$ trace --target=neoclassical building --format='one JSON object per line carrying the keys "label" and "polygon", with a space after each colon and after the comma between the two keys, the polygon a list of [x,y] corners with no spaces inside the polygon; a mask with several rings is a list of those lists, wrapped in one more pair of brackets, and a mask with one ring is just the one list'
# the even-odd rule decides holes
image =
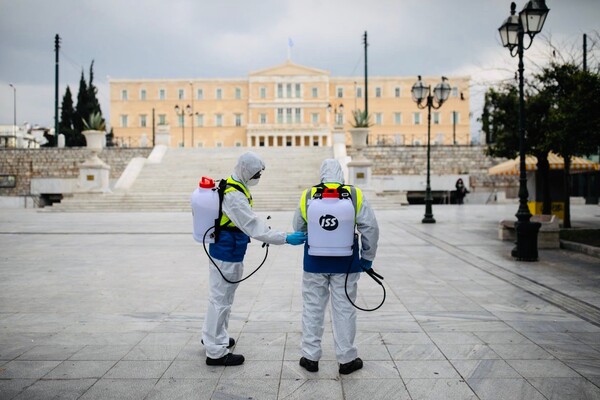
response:
{"label": "neoclassical building", "polygon": [[[132,80],[110,79],[110,121],[117,143],[134,146],[145,141],[151,144],[154,128],[168,127],[171,137],[170,146],[201,147],[263,146],[326,146],[332,144],[332,133],[334,126],[342,126],[347,131],[351,126],[353,109],[364,109],[364,77],[332,77],[328,71],[300,65],[288,61],[284,64],[249,73],[248,78],[230,79],[138,79]],[[373,124],[368,143],[410,145],[425,145],[427,140],[427,109],[419,110],[411,96],[411,88],[417,77],[368,77],[368,109]],[[448,77],[452,90],[449,100],[438,110],[431,110],[431,140],[433,144],[470,144],[469,103],[469,77]],[[424,82],[434,87],[442,77],[423,77]]]}

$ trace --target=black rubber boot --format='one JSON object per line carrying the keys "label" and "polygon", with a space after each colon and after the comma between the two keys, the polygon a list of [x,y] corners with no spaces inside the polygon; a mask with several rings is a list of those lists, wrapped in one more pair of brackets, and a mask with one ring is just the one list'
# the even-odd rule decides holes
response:
{"label": "black rubber boot", "polygon": [[221,358],[215,359],[208,357],[206,359],[206,364],[213,366],[233,366],[240,365],[244,363],[245,359],[243,355],[238,355],[231,353],[229,353]]}
{"label": "black rubber boot", "polygon": [[349,374],[353,372],[362,368],[363,367],[363,363],[361,359],[357,358],[352,361],[344,364],[340,364],[339,369],[339,373],[342,374]]}
{"label": "black rubber boot", "polygon": [[319,368],[318,367],[318,361],[313,361],[308,359],[304,357],[302,357],[299,362],[300,366],[301,366],[310,372],[317,372]]}

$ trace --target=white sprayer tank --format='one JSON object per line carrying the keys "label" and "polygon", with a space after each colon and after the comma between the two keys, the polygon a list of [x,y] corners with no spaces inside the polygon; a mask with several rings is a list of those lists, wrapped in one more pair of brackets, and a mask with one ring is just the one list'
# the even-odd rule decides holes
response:
{"label": "white sprayer tank", "polygon": [[[202,243],[204,235],[207,230],[215,225],[215,221],[218,217],[219,211],[219,196],[215,187],[215,183],[213,179],[206,177],[202,177],[199,183],[199,187],[195,189],[191,196],[191,203],[193,218],[193,236],[196,241]],[[211,229],[206,236],[205,243],[214,243],[214,229]]]}
{"label": "white sprayer tank", "polygon": [[322,198],[314,198],[310,203],[307,211],[308,249],[308,254],[314,256],[349,256],[353,254],[353,249],[355,218],[355,211],[350,197],[340,198],[337,190],[327,188],[322,194]]}

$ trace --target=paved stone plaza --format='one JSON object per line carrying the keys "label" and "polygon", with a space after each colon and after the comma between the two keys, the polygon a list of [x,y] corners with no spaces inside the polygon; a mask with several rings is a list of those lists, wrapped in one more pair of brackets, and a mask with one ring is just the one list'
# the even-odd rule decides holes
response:
{"label": "paved stone plaza", "polygon": [[[207,259],[200,245],[192,241],[190,213],[51,213],[35,210],[0,210],[0,399],[19,399],[395,399],[600,399],[600,259],[566,250],[541,250],[539,263],[517,263],[509,256],[513,243],[498,241],[497,225],[500,219],[513,218],[518,205],[434,206],[435,225],[420,224],[425,206],[408,206],[396,211],[376,211],[381,229],[380,248],[373,268],[386,277],[387,301],[376,313],[359,312],[357,343],[365,368],[348,376],[338,375],[330,323],[326,327],[320,371],[312,374],[298,366],[300,341],[302,252],[300,247],[272,246],[265,267],[238,288],[229,330],[237,342],[234,352],[246,355],[243,367],[207,367],[199,336],[207,300]],[[600,226],[600,207],[573,205],[573,226]],[[381,300],[380,287],[364,275],[359,287],[359,305],[374,306]],[[292,212],[272,213],[272,226],[290,231]],[[263,250],[257,242],[250,245],[245,274],[261,260]]]}

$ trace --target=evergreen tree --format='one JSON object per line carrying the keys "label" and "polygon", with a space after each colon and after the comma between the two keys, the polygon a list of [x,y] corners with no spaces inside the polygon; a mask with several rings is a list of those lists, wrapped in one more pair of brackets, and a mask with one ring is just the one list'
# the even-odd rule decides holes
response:
{"label": "evergreen tree", "polygon": [[84,72],[81,73],[77,98],[77,105],[73,109],[73,100],[71,91],[68,85],[63,99],[61,113],[61,119],[59,125],[59,132],[65,134],[66,146],[73,147],[86,146],[86,141],[85,137],[82,133],[84,129],[84,125],[83,121],[89,121],[90,115],[97,113],[102,114],[99,102],[97,98],[97,89],[93,83],[94,74],[93,69],[94,61],[91,62],[89,73],[89,84],[85,79]]}
{"label": "evergreen tree", "polygon": [[93,69],[94,62],[93,59],[90,66],[89,77],[89,81],[87,91],[88,89],[88,97],[90,114],[95,113],[102,113],[99,102],[97,98],[97,88],[94,86],[93,81],[94,76]]}
{"label": "evergreen tree", "polygon": [[59,132],[65,136],[65,140],[66,146],[70,146],[73,139],[74,133],[73,119],[75,114],[75,111],[73,107],[73,101],[71,92],[69,86],[67,86],[65,94],[62,101],[61,108],[61,115],[59,125]]}
{"label": "evergreen tree", "polygon": [[89,115],[89,93],[83,72],[82,70],[80,81],[75,114],[73,120],[74,132],[72,146],[85,146],[86,143],[85,138],[81,133],[84,129],[83,122],[84,119],[88,119]]}

